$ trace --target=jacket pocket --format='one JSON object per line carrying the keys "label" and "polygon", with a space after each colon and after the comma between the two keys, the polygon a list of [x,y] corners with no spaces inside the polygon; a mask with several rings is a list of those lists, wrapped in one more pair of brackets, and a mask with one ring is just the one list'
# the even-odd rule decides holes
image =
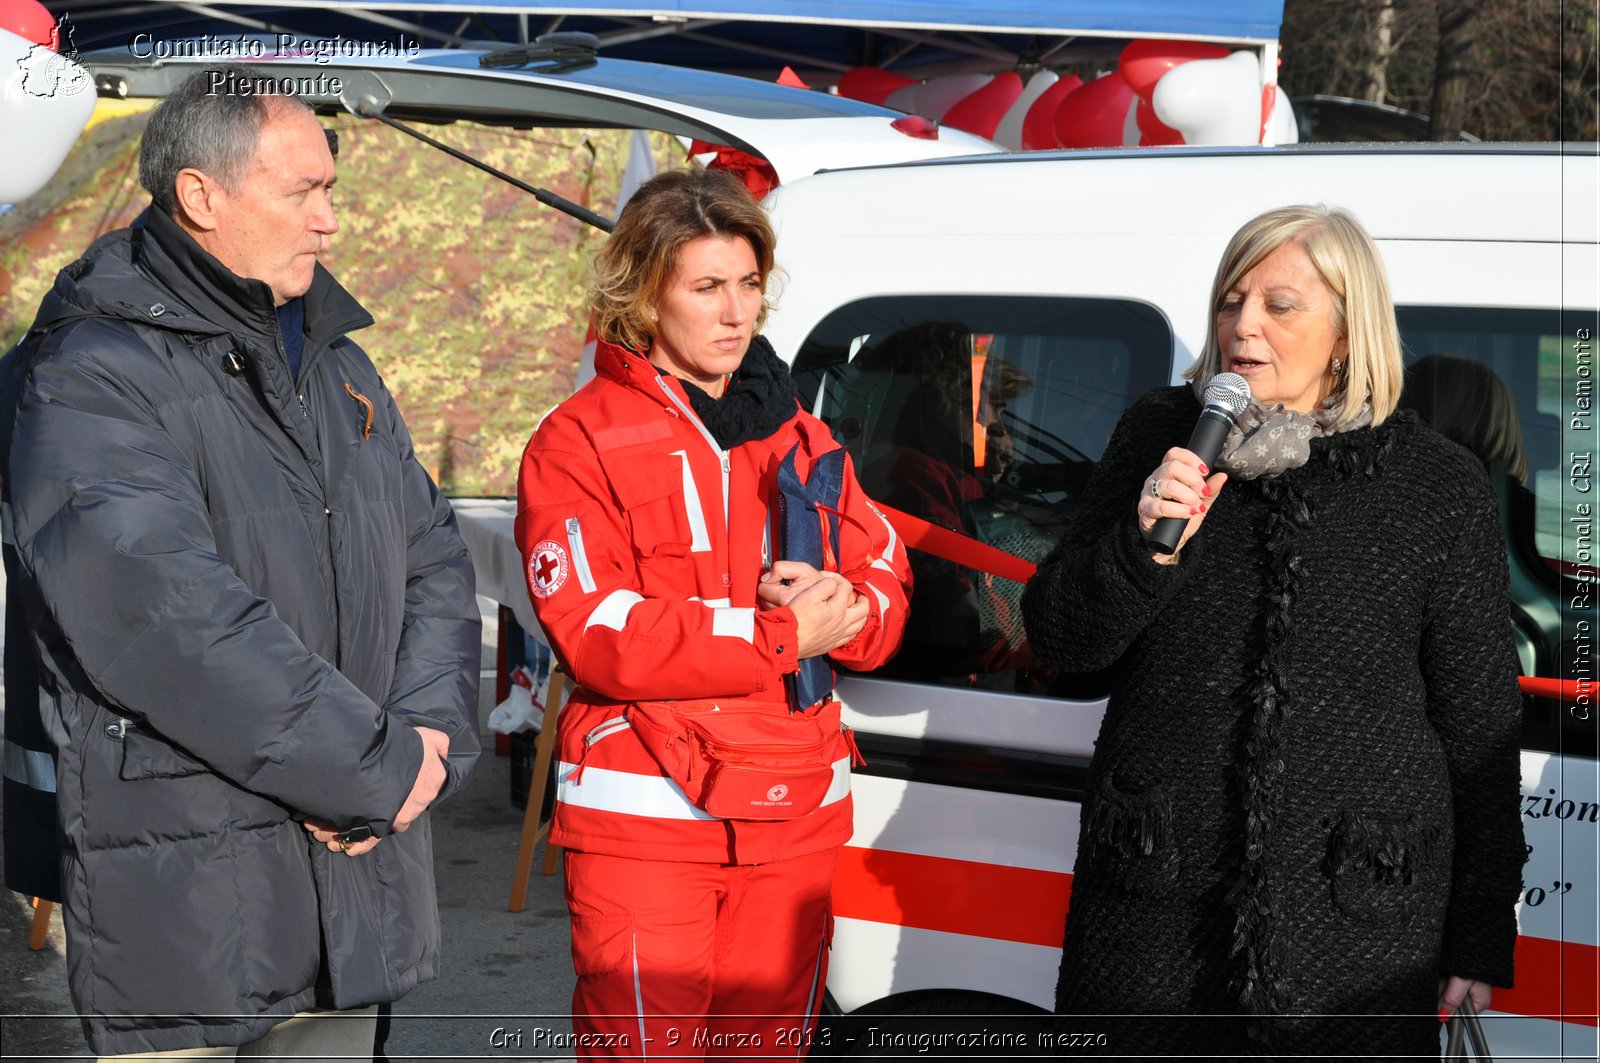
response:
{"label": "jacket pocket", "polygon": [[136,723],[122,718],[113,718],[105,726],[105,736],[122,744],[123,752],[119,775],[125,781],[182,777],[211,772],[207,765],[154,734],[140,729]]}
{"label": "jacket pocket", "polygon": [[1080,844],[1088,860],[1090,873],[1123,891],[1136,894],[1159,891],[1175,883],[1180,865],[1173,835],[1170,794],[1160,786],[1137,787],[1114,771],[1105,773],[1093,791],[1092,802],[1086,806]]}
{"label": "jacket pocket", "polygon": [[1422,899],[1435,892],[1438,879],[1435,863],[1440,833],[1438,827],[1419,825],[1416,816],[1386,817],[1343,811],[1337,816],[1324,821],[1330,828],[1323,868],[1334,905],[1348,917],[1373,922],[1391,922],[1410,916]]}
{"label": "jacket pocket", "polygon": [[695,480],[683,453],[624,452],[606,454],[600,459],[630,529],[631,544],[639,561],[685,557],[698,549],[709,549],[709,538],[702,505],[701,486]]}
{"label": "jacket pocket", "polygon": [[585,915],[573,914],[571,921],[571,947],[575,973],[580,977],[604,975],[632,965],[635,947],[633,918],[628,915]]}

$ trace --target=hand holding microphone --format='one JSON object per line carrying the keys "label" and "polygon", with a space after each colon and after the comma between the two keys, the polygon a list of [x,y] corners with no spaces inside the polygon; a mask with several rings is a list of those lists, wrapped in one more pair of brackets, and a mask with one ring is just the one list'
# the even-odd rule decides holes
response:
{"label": "hand holding microphone", "polygon": [[1204,391],[1204,407],[1186,448],[1174,447],[1167,452],[1162,463],[1145,482],[1138,506],[1139,527],[1147,545],[1162,563],[1172,563],[1178,550],[1198,528],[1227,478],[1226,473],[1212,473],[1209,466],[1215,462],[1230,430],[1250,400],[1249,386],[1241,375],[1224,372],[1213,378]]}

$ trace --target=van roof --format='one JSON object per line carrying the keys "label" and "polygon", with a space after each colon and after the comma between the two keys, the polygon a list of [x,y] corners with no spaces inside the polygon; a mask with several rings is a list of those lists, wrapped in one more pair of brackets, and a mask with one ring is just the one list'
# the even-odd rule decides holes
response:
{"label": "van roof", "polygon": [[1595,146],[1553,143],[1505,144],[1453,142],[1099,150],[1004,154],[832,170],[775,190],[770,204],[791,231],[783,239],[794,245],[792,217],[826,216],[834,233],[850,241],[917,235],[946,245],[959,236],[1000,248],[1017,236],[1070,248],[1094,247],[1119,236],[1174,240],[1227,234],[1263,210],[1291,203],[1320,203],[1348,209],[1379,239],[1514,240],[1540,242],[1595,242],[1600,220]]}
{"label": "van roof", "polygon": [[833,168],[838,171],[971,164],[1002,165],[1034,165],[1043,161],[1131,159],[1148,160],[1235,157],[1331,155],[1336,156],[1389,157],[1404,155],[1493,155],[1516,156],[1539,155],[1597,155],[1595,144],[1582,142],[1510,142],[1452,141],[1440,142],[1301,143],[1275,146],[1208,146],[1130,147],[1018,152],[949,157],[884,164]]}

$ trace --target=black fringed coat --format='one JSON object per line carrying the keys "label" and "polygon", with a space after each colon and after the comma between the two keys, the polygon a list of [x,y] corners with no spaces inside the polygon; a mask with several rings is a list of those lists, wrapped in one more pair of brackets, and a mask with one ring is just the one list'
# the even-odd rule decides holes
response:
{"label": "black fringed coat", "polygon": [[1438,1052],[1437,980],[1451,974],[1509,986],[1523,849],[1519,809],[1519,716],[1503,542],[1492,492],[1476,459],[1402,411],[1381,425],[1314,440],[1308,464],[1271,479],[1228,482],[1176,566],[1154,564],[1137,533],[1136,496],[1169,447],[1185,443],[1200,409],[1187,386],[1150,393],[1125,414],[1061,541],[1028,585],[1023,604],[1031,643],[1043,662],[1071,671],[1114,667],[1114,686],[1089,773],[1057,1001],[1063,1014],[1142,1016],[1110,1025],[1110,1052],[1424,1055]]}

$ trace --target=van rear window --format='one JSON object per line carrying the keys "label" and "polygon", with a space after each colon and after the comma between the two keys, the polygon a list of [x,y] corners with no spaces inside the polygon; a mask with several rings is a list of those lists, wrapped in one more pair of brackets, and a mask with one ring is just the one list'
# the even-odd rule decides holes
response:
{"label": "van rear window", "polygon": [[[1164,316],[1146,303],[1102,299],[949,295],[869,298],[840,308],[819,323],[797,354],[793,369],[804,400],[850,452],[864,487],[873,500],[975,541],[1036,563],[1054,546],[1064,517],[1088,480],[1121,414],[1135,398],[1171,380],[1174,339]],[[1006,690],[1028,690],[1028,654],[1019,611],[1020,583],[913,549],[914,589],[910,626],[901,652],[877,675]]]}

